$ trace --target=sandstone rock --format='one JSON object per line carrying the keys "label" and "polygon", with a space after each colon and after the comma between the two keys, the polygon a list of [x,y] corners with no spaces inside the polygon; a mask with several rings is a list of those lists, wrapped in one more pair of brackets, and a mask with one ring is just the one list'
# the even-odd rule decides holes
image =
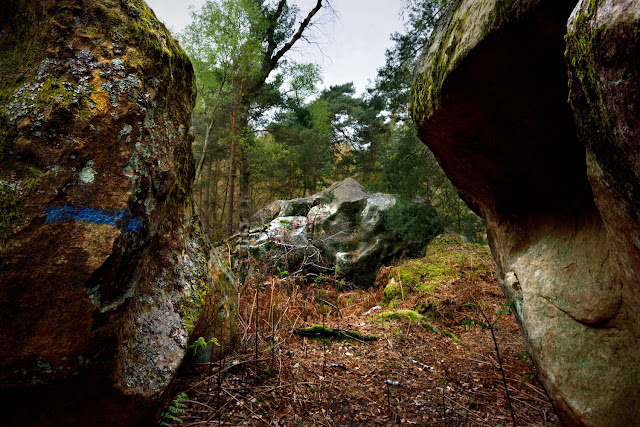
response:
{"label": "sandstone rock", "polygon": [[[571,15],[577,2],[565,0],[527,1],[500,0],[476,1],[456,1],[437,27],[414,80],[412,112],[423,141],[428,144],[468,205],[486,220],[491,249],[496,260],[498,276],[507,297],[514,302],[526,345],[565,425],[611,426],[636,425],[640,415],[639,394],[638,297],[638,185],[637,136],[638,74],[638,1],[581,2]],[[567,67],[563,55],[567,47],[573,112],[568,103]],[[571,14],[567,46],[564,39]]]}
{"label": "sandstone rock", "polygon": [[81,0],[73,2],[10,0],[0,13],[0,285],[0,398],[3,402],[3,421],[13,425],[133,425],[152,422],[184,356],[189,339],[214,334],[224,343],[234,334],[235,288],[228,280],[220,280],[225,267],[200,232],[189,200],[194,171],[188,129],[195,91],[193,71],[186,55],[142,0]]}
{"label": "sandstone rock", "polygon": [[[411,250],[410,245],[387,227],[385,213],[396,204],[396,197],[388,194],[366,192],[358,182],[351,178],[347,178],[310,197],[275,202],[255,214],[254,230],[250,236],[250,245],[254,252],[259,254],[278,247],[297,252],[298,256],[305,256],[317,263],[323,262],[331,266],[338,266],[348,279],[361,286],[371,286],[380,266]],[[437,226],[432,236],[441,231]]]}

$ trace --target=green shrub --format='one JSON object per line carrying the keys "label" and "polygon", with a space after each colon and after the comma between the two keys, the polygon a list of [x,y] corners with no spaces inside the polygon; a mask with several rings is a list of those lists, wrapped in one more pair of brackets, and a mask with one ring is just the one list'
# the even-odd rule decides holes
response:
{"label": "green shrub", "polygon": [[387,229],[395,232],[407,243],[409,252],[414,253],[422,251],[432,239],[443,231],[443,226],[441,218],[432,206],[427,202],[398,199],[393,207],[385,212],[385,224]]}

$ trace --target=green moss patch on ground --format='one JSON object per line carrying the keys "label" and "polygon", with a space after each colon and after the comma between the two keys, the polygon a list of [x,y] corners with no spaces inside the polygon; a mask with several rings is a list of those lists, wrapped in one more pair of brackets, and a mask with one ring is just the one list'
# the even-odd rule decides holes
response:
{"label": "green moss patch on ground", "polygon": [[364,342],[369,342],[377,340],[379,338],[371,334],[364,336],[357,331],[353,330],[334,329],[319,325],[314,325],[305,328],[301,328],[294,330],[295,334],[300,336],[319,340],[324,342],[335,341],[351,341],[349,340]]}
{"label": "green moss patch on ground", "polygon": [[393,320],[409,320],[407,321],[418,323],[428,331],[434,333],[440,332],[441,335],[450,339],[459,344],[464,345],[464,342],[451,332],[449,330],[445,329],[440,330],[429,323],[430,318],[421,314],[414,310],[402,309],[403,310],[391,311],[386,311],[377,315],[377,320],[383,323]]}
{"label": "green moss patch on ground", "polygon": [[429,293],[437,286],[462,275],[483,276],[493,271],[494,266],[488,246],[467,243],[460,235],[443,234],[436,237],[428,247],[424,258],[409,260],[391,269],[388,282],[384,291],[383,304],[391,305],[405,299],[408,294],[415,293]]}

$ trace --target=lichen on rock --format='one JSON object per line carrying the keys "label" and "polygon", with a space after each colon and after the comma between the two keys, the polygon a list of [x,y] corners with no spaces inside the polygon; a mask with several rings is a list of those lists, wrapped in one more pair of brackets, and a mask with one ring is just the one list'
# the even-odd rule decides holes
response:
{"label": "lichen on rock", "polygon": [[[195,96],[194,72],[187,56],[142,0],[118,0],[44,1],[10,0],[0,18],[0,241],[0,307],[5,323],[0,331],[0,396],[10,410],[3,416],[11,423],[23,425],[61,424],[100,425],[151,423],[194,335],[214,333],[224,344],[235,334],[236,289],[215,252],[202,234],[190,200],[195,168],[188,129]],[[23,411],[23,404],[34,399],[44,403],[35,410]]]}

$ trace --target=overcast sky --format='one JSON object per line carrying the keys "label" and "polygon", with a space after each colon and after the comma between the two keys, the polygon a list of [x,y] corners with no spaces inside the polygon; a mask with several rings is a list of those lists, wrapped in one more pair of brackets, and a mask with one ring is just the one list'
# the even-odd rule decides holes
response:
{"label": "overcast sky", "polygon": [[[400,14],[403,0],[332,0],[331,4],[336,12],[335,16],[322,15],[312,35],[317,45],[301,43],[293,54],[292,58],[299,61],[316,63],[323,68],[324,87],[353,81],[360,94],[370,82],[375,79],[377,69],[384,65],[385,50],[393,45],[389,36],[394,32],[402,31],[402,20]],[[146,0],[147,4],[153,9],[157,16],[174,34],[182,30],[191,21],[189,7],[199,8],[205,0]],[[313,7],[315,0],[294,0],[304,14]]]}

